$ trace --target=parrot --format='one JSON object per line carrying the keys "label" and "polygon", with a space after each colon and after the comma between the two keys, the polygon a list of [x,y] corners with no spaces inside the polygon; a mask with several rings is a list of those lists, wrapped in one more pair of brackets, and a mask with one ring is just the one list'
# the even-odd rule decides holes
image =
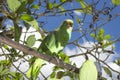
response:
{"label": "parrot", "polygon": [[[73,27],[73,20],[69,19],[65,19],[67,20],[64,20],[62,24],[56,29],[48,34],[42,41],[42,42],[39,47],[38,50],[39,51],[43,53],[43,54],[47,54],[53,56],[57,56],[64,48],[67,44],[70,39],[71,39],[71,35]],[[39,58],[35,59],[35,61],[31,66],[28,71],[27,74],[28,77],[32,77],[34,79],[32,80],[36,79],[40,71],[40,66],[41,68],[42,63],[46,62],[45,61]]]}
{"label": "parrot", "polygon": [[98,74],[98,72],[97,67],[92,59],[88,59],[90,60],[85,61],[82,66],[79,73],[79,80],[97,80]]}

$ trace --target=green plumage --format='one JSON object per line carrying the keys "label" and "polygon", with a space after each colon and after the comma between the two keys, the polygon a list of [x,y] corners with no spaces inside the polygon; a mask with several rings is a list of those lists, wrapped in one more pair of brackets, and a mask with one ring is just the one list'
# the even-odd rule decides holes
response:
{"label": "green plumage", "polygon": [[[72,28],[73,24],[73,21],[68,19],[69,20],[66,20],[62,23],[60,27],[59,27],[54,31],[47,35],[43,40],[39,48],[38,49],[39,51],[45,54],[52,55],[58,55],[58,53],[62,51],[67,44],[71,37]],[[34,63],[30,68],[27,73],[28,78],[29,77],[32,76],[35,80],[39,72],[41,65],[42,64],[44,63],[40,63],[41,61],[40,60],[42,59],[36,59]],[[37,71],[35,70],[36,68],[37,70]],[[36,73],[34,72],[36,71]],[[38,64],[35,64],[36,63]]]}

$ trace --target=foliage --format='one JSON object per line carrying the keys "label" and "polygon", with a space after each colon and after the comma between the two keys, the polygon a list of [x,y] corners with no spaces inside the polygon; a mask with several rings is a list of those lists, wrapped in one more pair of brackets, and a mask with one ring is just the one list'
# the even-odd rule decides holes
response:
{"label": "foliage", "polygon": [[23,77],[21,73],[17,72],[10,71],[10,69],[9,69],[11,65],[9,60],[1,60],[0,63],[0,79],[2,80],[6,79],[4,80],[12,80],[10,79],[15,80],[23,80]]}
{"label": "foliage", "polygon": [[79,77],[80,80],[97,80],[98,72],[95,64],[93,60],[86,60],[88,61],[84,62],[80,70]]}
{"label": "foliage", "polygon": [[[71,65],[78,66],[76,63],[73,63],[72,58],[74,57],[85,56],[84,60],[87,60],[93,56],[94,62],[98,63],[99,67],[96,66],[98,70],[98,79],[101,80],[108,80],[107,77],[103,76],[101,70],[101,69],[112,79],[110,80],[115,80],[120,78],[119,73],[120,75],[120,71],[117,71],[109,66],[107,63],[109,56],[114,55],[114,49],[115,49],[114,45],[115,43],[120,41],[119,37],[117,39],[113,37],[108,33],[106,34],[104,27],[111,22],[118,17],[120,17],[120,13],[115,13],[114,10],[119,7],[120,3],[120,0],[111,0],[108,5],[108,1],[98,0],[90,0],[92,1],[86,0],[0,0],[0,28],[2,31],[0,34],[4,35],[12,39],[12,40],[27,46],[36,50],[39,48],[33,45],[37,42],[41,43],[42,38],[43,40],[45,36],[45,35],[50,33],[46,30],[46,24],[48,29],[49,28],[53,29],[52,28],[53,23],[49,23],[52,25],[48,25],[50,19],[52,22],[54,17],[62,17],[69,18],[73,19],[75,23],[75,27],[73,31],[73,35],[76,38],[72,38],[69,43],[72,47],[76,48],[76,46],[79,50],[81,52],[77,54],[73,54],[69,56],[63,52],[60,53],[57,58],[63,59],[62,60],[66,63],[67,63]],[[31,72],[27,73],[28,68],[26,71],[22,71],[20,67],[22,67],[20,66],[26,62],[30,67],[34,61],[34,57],[29,55],[27,55],[23,52],[13,48],[5,44],[2,43],[0,44],[1,48],[0,58],[4,56],[4,60],[0,60],[0,80],[23,80],[27,78],[28,80],[31,78],[27,75],[31,76],[30,75]],[[51,73],[50,72],[48,76],[41,72],[43,71],[37,72],[45,79],[53,80],[65,79],[65,77],[69,77],[70,80],[82,80],[82,75],[85,76],[84,74],[79,74],[85,71],[86,71],[87,73],[88,69],[83,70],[85,62],[82,64],[82,68],[80,65],[79,68],[83,71],[78,74],[55,65],[54,66]],[[37,38],[34,33],[32,34],[32,32],[28,32],[31,27],[35,29],[33,32],[38,32],[42,36],[41,40]],[[90,47],[81,45],[80,43],[85,41],[82,39],[88,40]],[[50,63],[45,64],[44,60],[41,60],[40,70]],[[119,66],[120,66],[120,58],[115,58],[117,59],[111,63],[113,63]],[[7,21],[12,22],[8,24],[12,25],[8,28],[7,25],[5,25]],[[101,59],[101,55],[108,55],[104,58],[106,59]],[[118,76],[114,79],[113,72]],[[75,12],[79,13],[82,15],[80,16],[75,14]],[[22,31],[23,28],[27,28],[25,32]],[[11,67],[13,67],[17,70],[15,71],[12,70]],[[21,39],[23,33],[25,34],[22,40]],[[90,43],[91,40],[93,40],[94,44]],[[17,61],[19,65],[14,65]],[[72,5],[77,5],[74,7],[70,6]],[[31,33],[28,37],[27,33]],[[111,46],[111,49],[106,49]],[[80,57],[79,61],[82,61]],[[96,73],[96,69],[94,73],[95,75]],[[35,76],[38,77],[39,80],[39,76]],[[89,68],[91,67],[86,66]],[[90,65],[92,65],[91,62]],[[102,7],[99,6],[101,5]],[[59,23],[61,22],[60,20]]]}

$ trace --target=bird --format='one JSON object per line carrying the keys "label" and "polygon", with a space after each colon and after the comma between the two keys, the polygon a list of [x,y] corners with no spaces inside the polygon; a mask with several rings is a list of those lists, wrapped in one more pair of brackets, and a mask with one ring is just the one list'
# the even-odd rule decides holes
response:
{"label": "bird", "polygon": [[[41,42],[39,49],[38,47],[38,51],[43,53],[44,54],[50,55],[53,56],[57,56],[64,48],[67,44],[70,39],[71,39],[71,35],[73,27],[74,22],[72,21],[74,20],[69,19],[65,19],[67,20],[64,20],[60,26],[56,29],[48,34],[42,41],[42,44]],[[45,61],[39,58],[35,59],[35,61],[31,66],[28,71],[27,74],[28,77],[33,77],[31,78],[36,79],[40,71],[40,67],[42,66],[42,62],[43,64],[44,62]]]}

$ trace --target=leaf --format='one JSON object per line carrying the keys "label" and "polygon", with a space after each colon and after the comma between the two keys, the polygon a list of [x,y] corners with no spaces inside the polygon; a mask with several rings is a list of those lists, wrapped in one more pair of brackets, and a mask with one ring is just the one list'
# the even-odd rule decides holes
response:
{"label": "leaf", "polygon": [[92,14],[92,7],[89,5],[83,0],[78,0],[76,1],[81,3],[80,4],[83,9],[84,10],[78,10],[76,11],[83,12],[88,14]]}
{"label": "leaf", "polygon": [[105,35],[103,39],[106,40],[107,40],[111,38],[111,35],[107,34],[109,35]]}
{"label": "leaf", "polygon": [[4,67],[3,65],[0,65],[0,76],[2,71],[3,71]]}
{"label": "leaf", "polygon": [[79,25],[81,22],[80,18],[76,17],[76,20]]}
{"label": "leaf", "polygon": [[107,78],[102,77],[101,80],[107,80]]}
{"label": "leaf", "polygon": [[22,74],[18,72],[16,72],[15,76],[16,74],[15,79],[16,80],[24,80],[24,78]]}
{"label": "leaf", "polygon": [[69,58],[64,52],[60,52],[59,55],[60,56],[63,61],[64,59],[64,62],[69,63],[70,63],[70,59]]}
{"label": "leaf", "polygon": [[21,5],[21,2],[18,0],[7,0],[8,6],[12,12],[16,12]]}
{"label": "leaf", "polygon": [[111,72],[107,67],[103,67],[104,71],[111,77],[112,77],[112,73]]}
{"label": "leaf", "polygon": [[42,68],[43,65],[45,65],[45,61],[39,58],[37,58],[34,63],[35,64],[32,64],[29,70],[28,70],[26,75],[28,76],[26,77],[33,78],[30,80],[36,80],[37,77],[39,73],[41,68]]}
{"label": "leaf", "polygon": [[104,35],[104,29],[100,28],[99,33],[98,31],[97,39],[99,42],[103,41]]}
{"label": "leaf", "polygon": [[[60,9],[60,11],[62,11],[62,14],[66,13],[64,11],[65,11],[65,8],[63,6],[59,6],[60,4],[56,4],[55,2],[53,6],[54,8],[57,8]],[[59,6],[59,7],[58,6]]]}
{"label": "leaf", "polygon": [[28,0],[28,4],[32,4],[34,0]]}
{"label": "leaf", "polygon": [[103,37],[104,35],[104,29],[101,28],[98,33],[99,38],[100,37]]}
{"label": "leaf", "polygon": [[118,65],[120,65],[120,58],[119,58],[113,62],[116,63]]}
{"label": "leaf", "polygon": [[37,5],[32,5],[31,8],[38,9],[39,9],[39,6]]}
{"label": "leaf", "polygon": [[15,34],[14,32],[15,36],[15,41],[19,42],[22,31],[22,28],[18,26],[19,25],[14,22],[14,26]]}
{"label": "leaf", "polygon": [[27,12],[26,5],[27,7],[27,0],[22,0],[21,3],[21,4],[17,11],[15,11],[19,14],[25,12]]}
{"label": "leaf", "polygon": [[112,41],[107,41],[102,43],[104,44],[103,45],[102,44],[103,48],[105,48],[115,43]]}
{"label": "leaf", "polygon": [[61,71],[57,72],[57,77],[56,75],[57,79],[61,79],[64,75],[65,72]]}
{"label": "leaf", "polygon": [[28,47],[32,47],[35,43],[36,40],[35,35],[30,35],[27,39],[26,44]]}
{"label": "leaf", "polygon": [[0,74],[2,76],[3,76],[9,73],[9,69],[5,69],[1,71]]}
{"label": "leaf", "polygon": [[[10,77],[6,77],[6,80],[11,80],[11,78]],[[13,80],[14,80],[14,79],[13,78]]]}
{"label": "leaf", "polygon": [[60,0],[60,2],[66,2],[68,0]]}
{"label": "leaf", "polygon": [[52,7],[53,7],[51,2],[48,2],[46,7],[47,7],[48,10],[52,9]]}
{"label": "leaf", "polygon": [[35,19],[33,17],[27,14],[25,14],[21,16],[21,19],[25,21],[33,21]]}
{"label": "leaf", "polygon": [[25,14],[21,16],[21,19],[32,26],[33,27],[39,32],[40,32],[41,34],[40,29],[38,25],[38,22],[31,16],[27,14]]}
{"label": "leaf", "polygon": [[88,60],[84,62],[80,70],[79,76],[79,80],[97,80],[98,72],[96,66],[97,65],[95,65],[93,60]]}
{"label": "leaf", "polygon": [[68,76],[72,78],[74,77],[73,73],[69,71],[65,71],[64,76]]}
{"label": "leaf", "polygon": [[10,51],[9,47],[7,47],[9,46],[5,44],[3,45],[4,49],[7,49],[5,50]]}
{"label": "leaf", "polygon": [[8,66],[10,62],[9,60],[0,60],[0,65],[7,65]]}
{"label": "leaf", "polygon": [[120,0],[112,0],[112,3],[116,6],[120,5]]}
{"label": "leaf", "polygon": [[50,78],[54,78],[56,73],[54,70],[50,76]]}
{"label": "leaf", "polygon": [[90,33],[91,37],[96,38],[96,35],[95,34],[91,34]]}
{"label": "leaf", "polygon": [[9,72],[9,75],[13,76],[11,77],[16,77],[16,73],[14,72]]}

